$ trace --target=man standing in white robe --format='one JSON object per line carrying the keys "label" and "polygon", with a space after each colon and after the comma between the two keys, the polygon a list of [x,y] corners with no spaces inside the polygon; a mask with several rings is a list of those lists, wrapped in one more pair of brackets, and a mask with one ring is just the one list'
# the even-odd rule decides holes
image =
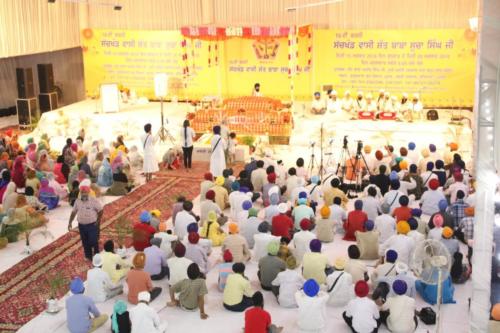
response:
{"label": "man standing in white robe", "polygon": [[224,169],[226,168],[225,153],[227,143],[221,136],[221,127],[217,125],[218,126],[214,126],[213,131],[214,134],[211,140],[211,148],[210,167],[210,171],[214,177],[221,176]]}
{"label": "man standing in white robe", "polygon": [[146,178],[146,182],[151,181],[153,173],[159,171],[158,164],[155,154],[154,146],[159,136],[153,136],[151,132],[152,132],[152,125],[149,123],[144,126],[145,135],[144,133],[141,137],[141,141],[143,148],[144,159],[143,164],[143,172]]}

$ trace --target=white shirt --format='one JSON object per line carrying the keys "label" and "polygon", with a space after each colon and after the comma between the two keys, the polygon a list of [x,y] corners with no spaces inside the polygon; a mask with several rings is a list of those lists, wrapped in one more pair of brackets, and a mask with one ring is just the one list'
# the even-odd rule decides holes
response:
{"label": "white shirt", "polygon": [[415,323],[414,319],[415,313],[415,299],[412,298],[405,295],[396,295],[387,299],[386,303],[382,306],[382,310],[389,310],[390,313],[387,319],[387,326],[390,331],[394,333],[402,333],[413,332],[415,329]]}
{"label": "white shirt", "polygon": [[384,196],[384,202],[390,205],[390,210],[391,214],[394,210],[394,209],[400,207],[399,200],[399,198],[404,194],[399,190],[389,190]]}
{"label": "white shirt", "polygon": [[437,175],[435,174],[431,171],[426,171],[422,173],[420,175],[423,181],[423,185],[424,187],[428,187],[428,183],[433,179],[438,179]]}
{"label": "white shirt", "polygon": [[169,285],[172,286],[178,282],[189,277],[187,275],[187,270],[188,266],[193,262],[185,257],[177,258],[179,257],[173,257],[169,259],[168,258],[167,262],[170,272]]}
{"label": "white shirt", "polygon": [[337,282],[334,287],[329,293],[328,304],[332,306],[345,306],[350,300],[354,299],[355,295],[354,290],[354,286],[352,281],[352,277],[349,273],[342,271],[334,271],[333,273],[327,276],[326,281],[327,291],[330,290],[336,280]]}
{"label": "white shirt", "polygon": [[420,201],[422,213],[429,216],[434,214],[435,213],[439,212],[439,201],[446,199],[442,191],[438,190],[428,190],[423,193],[423,194]]}
{"label": "white shirt", "polygon": [[159,238],[163,241],[161,241],[160,249],[164,251],[166,254],[168,259],[172,254],[172,248],[171,243],[174,241],[178,240],[178,237],[174,235],[169,234],[165,232],[159,232],[154,234],[154,238]]}
{"label": "white shirt", "polygon": [[307,186],[306,187],[307,192],[309,199],[319,204],[322,204],[323,202],[323,196],[322,189],[321,185],[311,184]]}
{"label": "white shirt", "polygon": [[279,292],[278,301],[279,305],[286,308],[298,307],[295,298],[295,294],[303,287],[304,279],[300,273],[294,270],[287,269],[284,271],[280,272],[272,282],[272,286],[279,286]]}
{"label": "white shirt", "polygon": [[313,101],[311,103],[311,108],[318,110],[322,109],[326,107],[325,102],[325,101],[320,98],[321,99],[313,99]]}
{"label": "white shirt", "polygon": [[343,226],[343,222],[348,219],[347,218],[347,212],[339,205],[334,204],[330,206],[330,220],[332,220],[336,226],[336,233],[343,233],[344,231]]}
{"label": "white shirt", "polygon": [[379,253],[380,256],[385,256],[386,251],[391,249],[396,251],[398,255],[397,260],[402,262],[408,265],[410,264],[415,247],[415,241],[410,237],[402,234],[398,234],[391,237],[380,246]]}
{"label": "white shirt", "polygon": [[193,141],[195,137],[195,133],[193,129],[191,127],[187,127],[187,128],[182,127],[180,133],[181,143],[182,147],[189,147],[193,146]]}
{"label": "white shirt", "polygon": [[311,240],[316,239],[316,235],[310,231],[306,231],[302,230],[294,234],[292,242],[293,242],[295,249],[293,252],[297,262],[302,262],[302,259],[305,253],[310,252],[310,250],[309,245]]}
{"label": "white shirt", "polygon": [[380,202],[375,197],[369,196],[362,199],[363,205],[363,206],[362,210],[366,213],[369,220],[373,221],[378,217],[380,209]]}
{"label": "white shirt", "polygon": [[230,213],[233,220],[236,220],[239,212],[243,211],[242,205],[245,200],[249,200],[249,198],[245,193],[237,191],[234,191],[229,194]]}
{"label": "white shirt", "polygon": [[338,99],[334,100],[330,98],[327,101],[327,111],[332,112],[339,112],[341,109],[341,103]]}
{"label": "white shirt", "polygon": [[297,291],[295,295],[295,299],[298,306],[298,320],[299,332],[322,332],[326,323],[326,303],[328,299],[328,294],[320,291],[316,297],[310,297],[306,295],[301,291]]}
{"label": "white shirt", "polygon": [[129,311],[130,319],[132,328],[131,333],[142,333],[146,332],[151,333],[162,333],[166,331],[167,324],[161,322],[158,313],[151,307],[144,303],[140,303]]}
{"label": "white shirt", "polygon": [[259,233],[258,228],[259,224],[263,221],[257,217],[251,216],[246,219],[246,220],[239,224],[240,234],[242,236],[246,239],[249,248],[252,249],[254,246],[254,235],[258,234]]}
{"label": "white shirt", "polygon": [[277,215],[279,215],[278,205],[270,205],[264,209],[265,211],[265,216],[264,220],[267,221],[272,221],[272,218]]}
{"label": "white shirt", "polygon": [[410,178],[410,182],[406,181],[400,180],[400,187],[399,191],[405,195],[407,196],[408,194],[408,190],[411,190],[416,188],[416,183],[414,179],[412,178]]}
{"label": "white shirt", "polygon": [[87,286],[85,290],[85,294],[94,300],[95,303],[105,302],[107,297],[107,291],[116,287],[112,282],[109,275],[100,268],[96,267],[87,271]]}
{"label": "white shirt", "polygon": [[442,232],[443,228],[441,227],[434,227],[433,229],[429,230],[427,237],[429,239],[438,240],[439,242],[442,238]]}
{"label": "white shirt", "polygon": [[451,204],[455,203],[457,199],[456,197],[459,190],[463,191],[465,195],[464,200],[464,202],[467,198],[467,196],[469,191],[469,187],[465,184],[462,182],[453,182],[449,187],[444,193],[447,195],[450,195],[450,204]]}
{"label": "white shirt", "polygon": [[291,176],[287,176],[289,177],[286,179],[286,189],[287,187],[286,194],[290,200],[291,199],[291,195],[293,191],[298,185],[298,180],[299,178],[295,175]]}
{"label": "white shirt", "polygon": [[415,241],[415,245],[419,244],[419,243],[424,241],[425,240],[425,236],[423,234],[416,230],[411,230],[407,235],[413,239]]}
{"label": "white shirt", "polygon": [[396,231],[396,223],[395,219],[391,216],[387,214],[384,214],[377,217],[374,222],[375,227],[374,229],[378,231],[379,231],[380,235],[379,236],[379,244],[383,243],[392,236],[395,235]]}
{"label": "white shirt", "polygon": [[176,219],[174,229],[175,234],[177,235],[179,239],[183,239],[187,234],[187,226],[192,223],[196,223],[196,219],[188,212],[184,210],[183,210],[176,215]]}
{"label": "white shirt", "polygon": [[352,318],[352,325],[354,329],[358,332],[371,332],[378,326],[376,321],[379,317],[379,309],[374,301],[366,297],[357,297],[348,303],[346,310],[346,316]]}
{"label": "white shirt", "polygon": [[253,254],[252,258],[257,262],[268,254],[267,247],[270,242],[275,241],[279,242],[280,241],[280,237],[274,236],[269,233],[258,233],[253,236],[254,243]]}

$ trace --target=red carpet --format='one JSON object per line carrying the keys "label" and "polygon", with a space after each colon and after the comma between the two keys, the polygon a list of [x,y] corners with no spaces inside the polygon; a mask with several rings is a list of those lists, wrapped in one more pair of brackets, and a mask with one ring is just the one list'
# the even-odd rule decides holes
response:
{"label": "red carpet", "polygon": [[[75,229],[61,237],[0,275],[0,332],[14,332],[41,312],[45,310],[45,301],[49,295],[49,287],[45,278],[61,271],[68,281],[73,277],[78,275],[85,279],[86,272],[90,267],[90,263],[85,261],[78,233]],[[113,227],[120,217],[124,216],[132,222],[136,222],[141,210],[161,209],[163,219],[170,217],[172,206],[178,196],[183,195],[190,199],[194,199],[199,193],[199,184],[208,168],[208,163],[199,163],[193,164],[192,172],[188,173],[184,170],[168,171],[161,171],[153,181],[138,188],[130,194],[120,198],[104,207],[103,221],[101,227],[101,242],[111,238],[115,238],[116,234]],[[67,287],[59,291],[59,296],[63,296],[68,291]]]}

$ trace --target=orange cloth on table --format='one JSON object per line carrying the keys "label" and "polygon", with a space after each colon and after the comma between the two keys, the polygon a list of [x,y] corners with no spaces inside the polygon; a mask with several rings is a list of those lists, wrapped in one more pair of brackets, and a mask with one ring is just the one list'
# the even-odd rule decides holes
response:
{"label": "orange cloth on table", "polygon": [[360,210],[356,210],[349,212],[347,220],[344,224],[345,236],[342,238],[345,240],[352,241],[356,241],[355,232],[358,231],[365,232],[365,223],[368,219],[366,213]]}

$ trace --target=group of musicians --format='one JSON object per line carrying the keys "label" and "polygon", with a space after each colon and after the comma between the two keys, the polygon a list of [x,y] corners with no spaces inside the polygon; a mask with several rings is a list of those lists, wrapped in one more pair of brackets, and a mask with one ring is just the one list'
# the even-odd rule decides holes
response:
{"label": "group of musicians", "polygon": [[364,95],[362,91],[358,91],[355,97],[352,96],[349,90],[345,91],[344,98],[339,98],[336,90],[328,90],[327,95],[327,100],[323,99],[320,92],[315,92],[313,100],[311,104],[311,113],[316,114],[323,114],[327,112],[335,113],[344,111],[352,115],[352,119],[364,118],[365,117],[376,119],[382,114],[392,115],[395,119],[411,121],[415,120],[422,119],[423,107],[418,94],[413,94],[412,99],[408,99],[408,94],[403,93],[400,101],[396,95],[392,95],[384,90],[380,90],[378,96],[374,99],[371,93]]}

